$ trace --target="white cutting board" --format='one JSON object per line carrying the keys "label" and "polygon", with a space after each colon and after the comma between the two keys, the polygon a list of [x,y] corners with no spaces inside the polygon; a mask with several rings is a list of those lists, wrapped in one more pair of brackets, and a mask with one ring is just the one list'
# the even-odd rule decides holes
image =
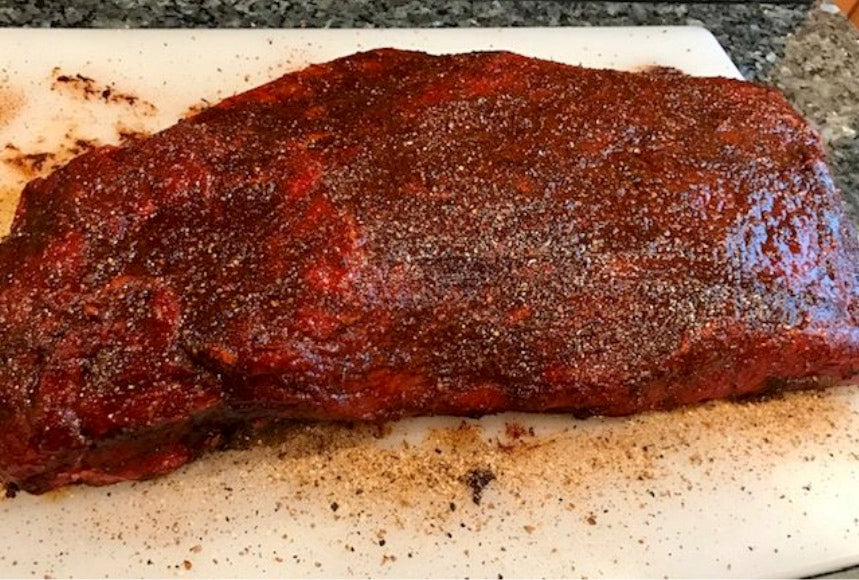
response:
{"label": "white cutting board", "polygon": [[[755,403],[721,403],[627,419],[581,421],[565,416],[499,416],[465,422],[449,418],[399,421],[376,439],[368,428],[299,427],[248,450],[216,453],[157,481],[96,488],[70,488],[38,497],[23,495],[0,502],[0,576],[336,577],[349,576],[437,577],[642,576],[771,576],[812,574],[859,562],[859,388],[846,388]],[[0,165],[0,232],[5,230],[25,173],[13,165],[21,154],[66,151],[76,138],[117,142],[117,130],[154,130],[170,125],[203,98],[213,101],[305,65],[375,47],[390,46],[442,53],[497,48],[584,66],[630,69],[652,65],[673,66],[694,75],[740,76],[710,33],[700,28],[584,28],[574,29],[143,31],[0,30],[0,147],[11,142]],[[473,467],[488,468],[496,475],[477,505],[462,479]],[[58,75],[91,77],[89,101],[80,92],[86,82],[56,83]],[[116,94],[140,97],[133,105]],[[100,91],[112,89],[107,103]]]}

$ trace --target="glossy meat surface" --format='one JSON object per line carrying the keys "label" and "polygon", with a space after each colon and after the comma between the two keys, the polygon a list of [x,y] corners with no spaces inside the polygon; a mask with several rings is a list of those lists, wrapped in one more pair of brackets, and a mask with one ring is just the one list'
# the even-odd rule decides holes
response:
{"label": "glossy meat surface", "polygon": [[830,180],[819,138],[775,90],[733,80],[693,78],[666,71],[631,73],[582,69],[502,52],[441,56],[381,49],[305,69],[233,98],[138,143],[96,150],[26,187],[10,235],[0,245],[0,480],[36,492],[75,482],[100,484],[169,472],[217,443],[220,430],[259,417],[371,420],[417,414],[480,414],[507,410],[588,412],[620,415],[806,383],[812,376],[834,381],[850,377],[859,365],[856,233]]}

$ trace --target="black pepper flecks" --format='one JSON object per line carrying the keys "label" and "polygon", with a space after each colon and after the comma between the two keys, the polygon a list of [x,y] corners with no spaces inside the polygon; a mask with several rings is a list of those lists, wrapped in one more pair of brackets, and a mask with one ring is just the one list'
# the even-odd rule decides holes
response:
{"label": "black pepper flecks", "polygon": [[496,479],[496,475],[492,470],[485,468],[475,468],[468,472],[463,479],[464,483],[470,488],[472,500],[474,504],[479,505],[482,499],[484,491],[489,484]]}

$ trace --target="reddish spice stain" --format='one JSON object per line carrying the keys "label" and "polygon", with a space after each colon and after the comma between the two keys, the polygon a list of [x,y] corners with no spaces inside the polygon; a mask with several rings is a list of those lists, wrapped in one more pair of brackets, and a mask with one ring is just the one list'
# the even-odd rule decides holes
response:
{"label": "reddish spice stain", "polygon": [[7,124],[18,115],[21,110],[24,103],[24,97],[23,92],[15,88],[9,87],[0,87],[0,126]]}
{"label": "reddish spice stain", "polygon": [[189,107],[182,116],[184,118],[190,118],[207,109],[214,104],[204,98],[201,98],[199,102]]}
{"label": "reddish spice stain", "polygon": [[48,162],[54,160],[56,154],[48,152],[28,153],[22,153],[13,145],[7,144],[5,147],[6,151],[13,151],[12,155],[5,156],[3,160],[6,164],[28,177],[34,177],[38,175],[45,169]]}

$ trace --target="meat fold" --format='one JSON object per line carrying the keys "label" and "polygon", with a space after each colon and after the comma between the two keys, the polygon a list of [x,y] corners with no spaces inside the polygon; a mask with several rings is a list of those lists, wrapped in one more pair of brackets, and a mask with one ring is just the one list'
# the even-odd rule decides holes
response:
{"label": "meat fold", "polygon": [[0,481],[36,493],[71,483],[101,484],[165,474],[218,444],[224,430],[259,419],[379,420],[417,414],[477,415],[511,410],[623,415],[763,391],[837,382],[853,376],[859,363],[856,232],[831,181],[819,137],[775,90],[750,83],[657,70],[635,73],[580,68],[501,52],[438,56],[386,48],[306,68],[234,97],[150,137],[124,146],[99,148],[26,185],[10,234],[0,244]]}

